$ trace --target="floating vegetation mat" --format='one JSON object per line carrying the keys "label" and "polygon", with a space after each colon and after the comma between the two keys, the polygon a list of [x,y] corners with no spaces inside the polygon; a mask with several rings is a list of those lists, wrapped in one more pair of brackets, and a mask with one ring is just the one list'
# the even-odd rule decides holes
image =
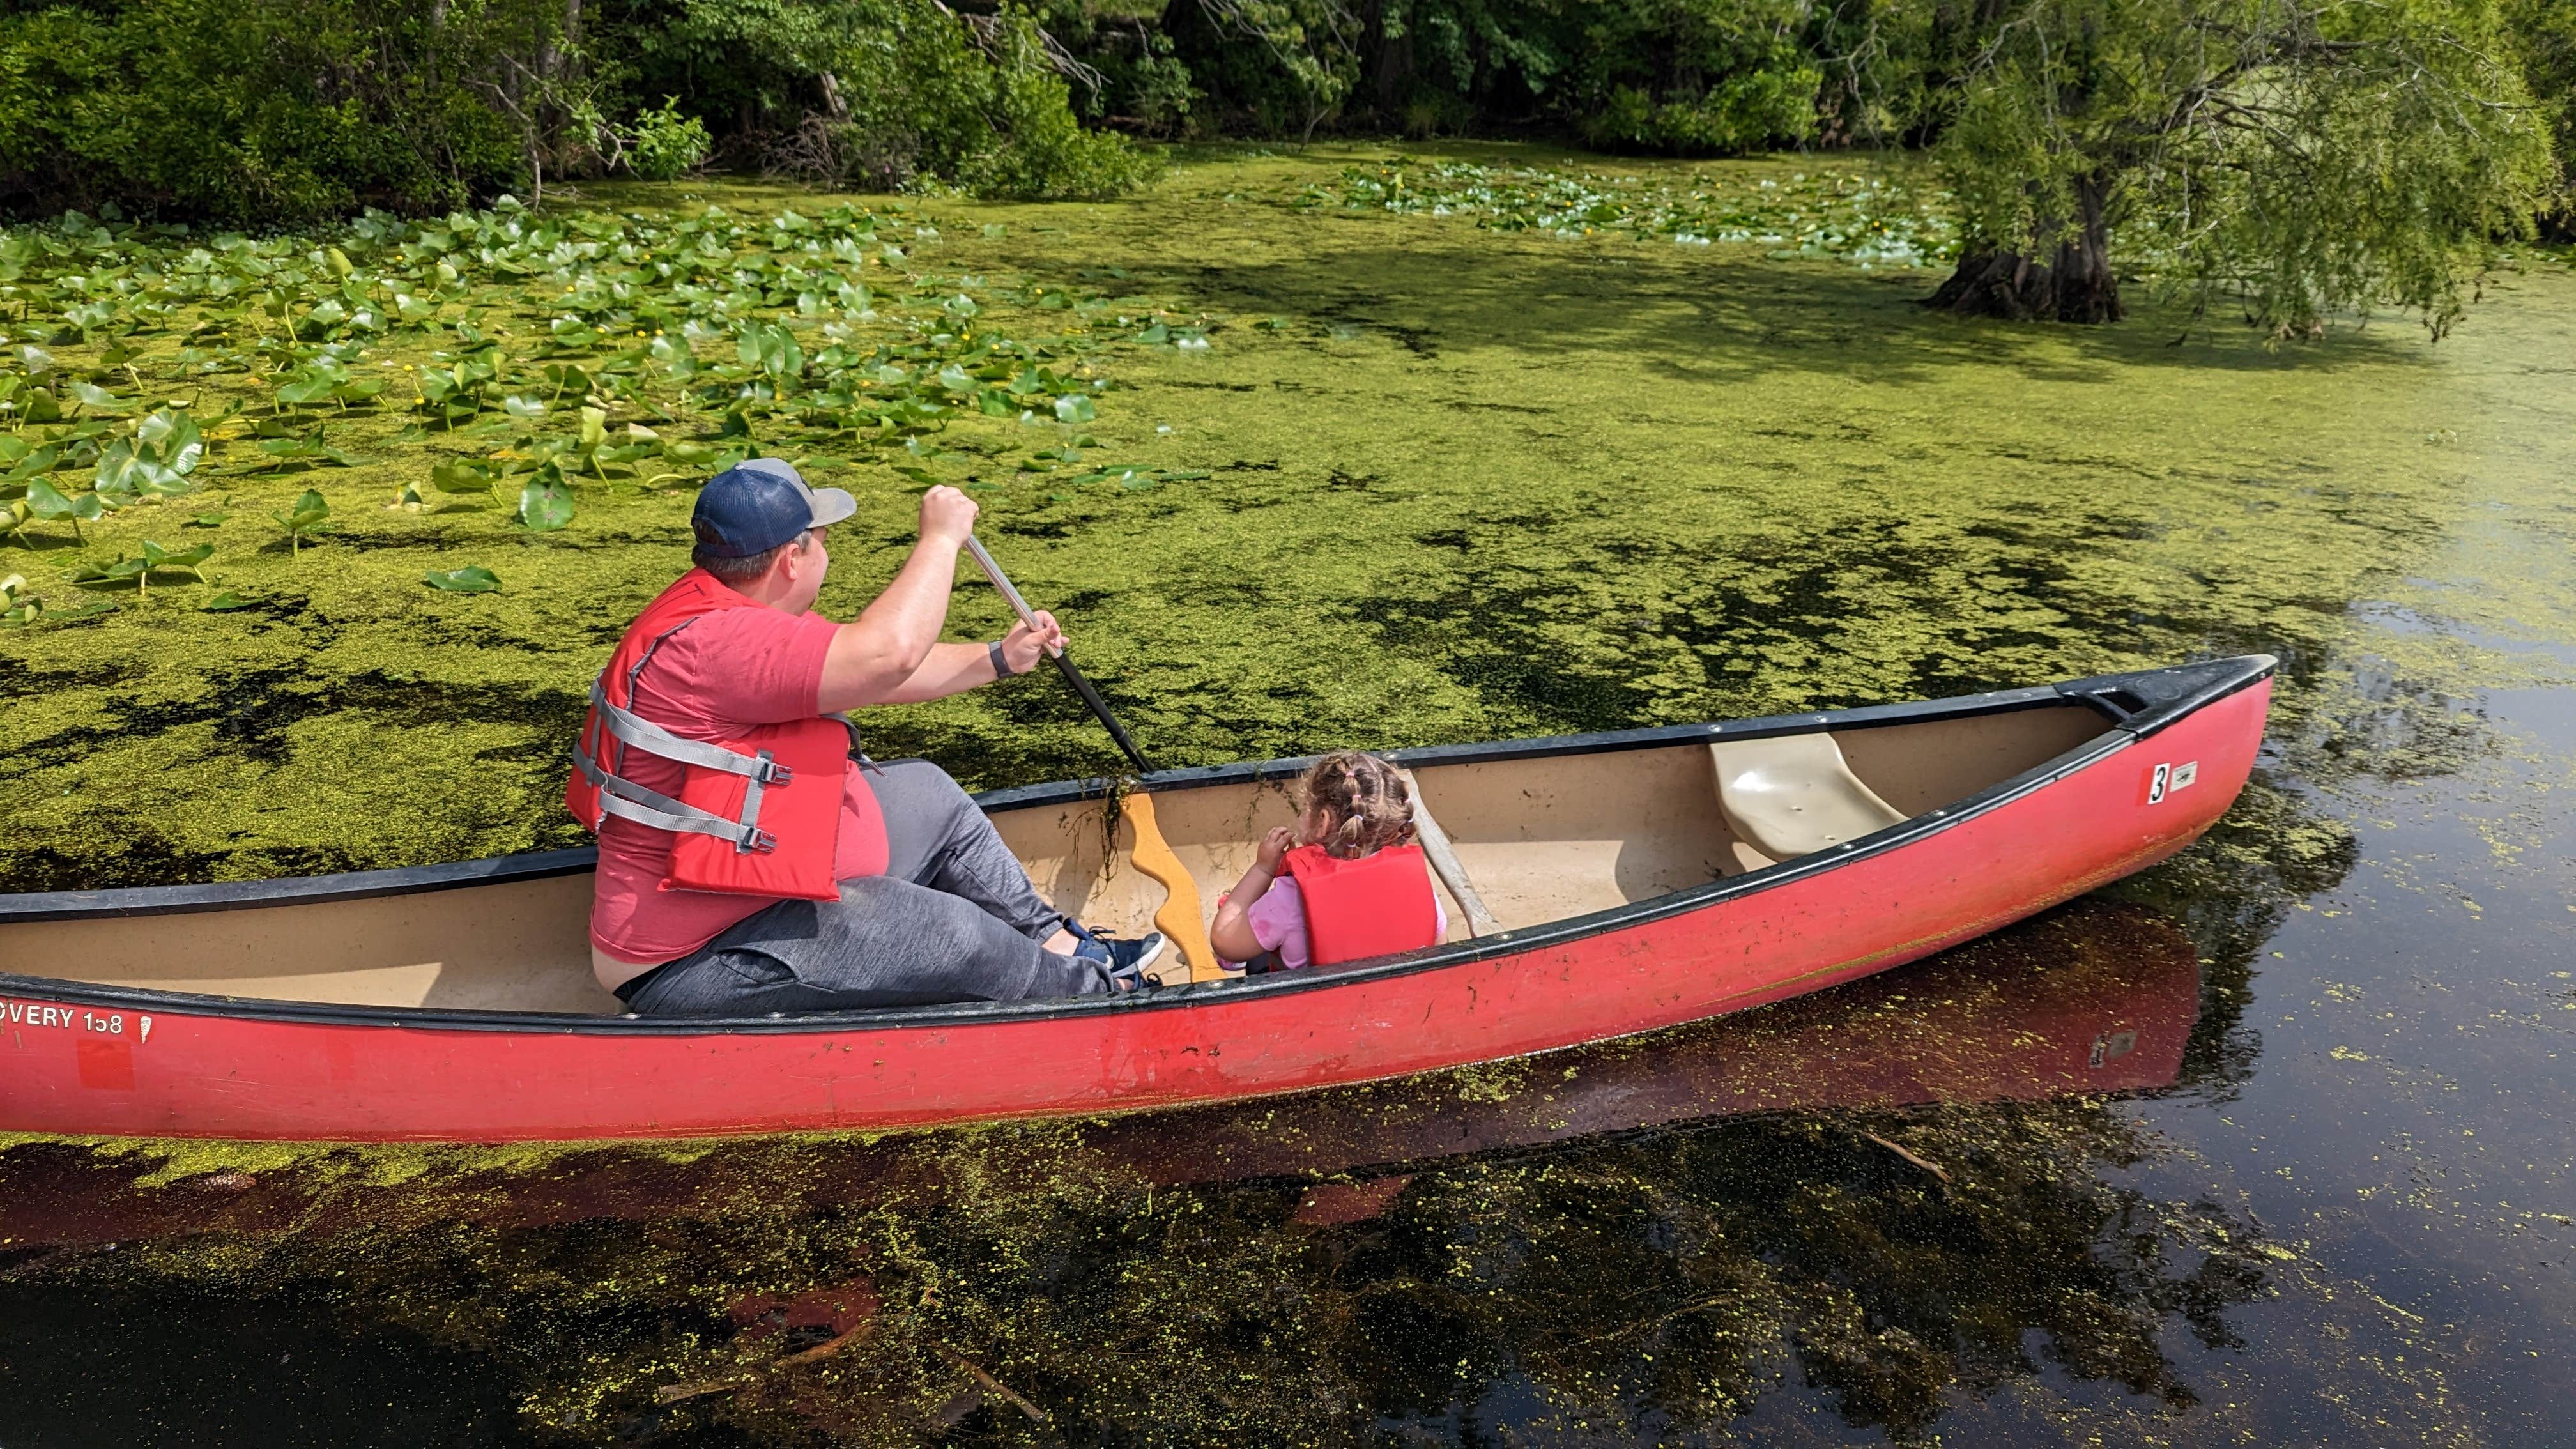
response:
{"label": "floating vegetation mat", "polygon": [[[553,354],[576,215],[492,216],[521,275],[422,240],[242,243],[347,306],[328,249],[442,311],[297,339],[376,394],[259,359],[256,303],[230,339],[192,335],[209,304],[80,335],[64,306],[22,294],[3,331],[53,360],[24,377],[62,416],[3,428],[66,506],[0,539],[0,573],[45,599],[35,627],[0,630],[0,889],[235,878],[464,858],[576,838],[559,806],[581,695],[618,631],[683,566],[692,479],[738,446],[798,457],[861,500],[833,536],[835,618],[864,604],[908,547],[918,471],[978,488],[985,533],[1031,597],[1061,609],[1088,669],[1149,748],[1174,763],[1288,755],[1894,701],[2252,649],[2282,656],[2258,780],[2209,840],[2128,884],[2161,926],[2091,898],[1950,956],[1647,1043],[1244,1107],[910,1136],[596,1151],[0,1142],[0,1436],[13,1442],[1629,1442],[1720,1435],[1944,1442],[2547,1443],[2565,1420],[2575,275],[2502,273],[2440,345],[2407,327],[2276,349],[2171,312],[2118,328],[2008,327],[1915,306],[1927,274],[1598,230],[1581,238],[1298,204],[1386,148],[1189,157],[1136,200],[935,213],[742,189],[602,191],[577,215],[622,235],[713,227],[670,288],[638,282],[588,352]],[[1082,707],[1046,678],[866,714],[880,756],[927,753],[979,786],[1115,767]],[[210,239],[124,229],[13,235],[45,254],[16,283],[131,299]],[[1645,188],[1759,190],[1811,162],[1619,163]],[[892,425],[800,406],[836,346],[846,386],[946,413]],[[1605,168],[1524,147],[1419,149],[1415,173],[1462,161],[1500,172]],[[2080,1095],[1935,1089],[1987,1071],[2082,1077]],[[1657,1089],[1755,1069],[1749,1115]],[[1006,612],[980,585],[952,601],[955,637],[990,637]],[[493,379],[466,365],[458,322],[496,349]],[[459,390],[436,404],[410,368],[446,368]]]}
{"label": "floating vegetation mat", "polygon": [[[65,216],[54,228],[0,232],[0,302],[17,308],[15,347],[0,363],[0,492],[9,537],[25,546],[46,529],[86,542],[81,526],[138,504],[189,498],[226,483],[352,465],[356,437],[407,448],[411,464],[385,506],[417,514],[502,510],[531,532],[559,531],[573,519],[579,485],[692,483],[760,451],[785,451],[818,471],[900,446],[898,470],[927,484],[944,450],[921,442],[962,415],[1077,428],[1098,416],[1088,354],[1114,338],[1098,298],[910,271],[905,245],[938,238],[937,228],[842,204],[809,218],[790,207],[747,221],[714,206],[677,218],[595,210],[538,216],[505,204],[420,224],[372,213],[332,236],[255,239]],[[216,544],[144,541],[142,554],[74,570],[71,599],[13,574],[0,624],[22,627],[109,611],[116,591],[144,603],[157,576],[185,571],[200,586]],[[1020,471],[1134,487],[1162,480],[1165,471],[1082,459],[1093,439],[1070,433],[1023,449]],[[332,523],[327,499],[310,489],[273,519],[291,554]],[[1179,318],[1116,318],[1140,345],[1206,346],[1204,331]],[[172,529],[219,529],[232,515],[222,507],[164,521]],[[1006,330],[986,311],[998,298],[1037,325]],[[958,438],[943,446],[991,457],[1007,442]],[[453,589],[454,570],[425,581]]]}
{"label": "floating vegetation mat", "polygon": [[[1743,716],[1969,692],[2225,650],[2288,658],[2277,739],[2300,740],[2315,665],[2346,638],[2354,599],[2462,606],[2390,591],[2448,546],[2471,479],[2556,486],[2555,379],[2535,371],[2576,302],[2562,269],[2510,279],[2440,348],[2385,328],[2288,350],[2206,327],[2177,348],[2168,313],[2108,329],[1979,325],[1924,313],[1931,273],[1739,244],[1472,226],[1413,207],[1421,178],[1580,176],[1605,162],[1508,147],[1423,149],[1394,211],[1297,202],[1385,168],[1375,148],[1186,158],[1148,194],[1111,203],[920,203],[699,184],[601,188],[563,210],[483,212],[257,239],[77,218],[0,236],[0,890],[92,888],[376,868],[578,844],[560,793],[587,686],[628,619],[686,566],[694,487],[731,457],[775,453],[857,497],[820,604],[836,619],[864,607],[910,547],[921,488],[952,481],[982,503],[982,531],[1031,599],[1065,616],[1086,667],[1155,759],[1186,764]],[[872,754],[932,756],[976,788],[1115,770],[1119,757],[1077,701],[1044,677],[862,716]],[[1604,197],[1782,198],[1802,214],[1842,185],[1805,159],[1623,164]],[[951,601],[951,638],[995,637],[1009,612],[971,576]],[[2563,585],[2533,581],[2512,596],[2534,618],[2573,606]],[[1674,229],[1722,233],[1714,210]]]}
{"label": "floating vegetation mat", "polygon": [[[372,213],[327,234],[257,237],[67,215],[52,225],[0,231],[0,624],[26,637],[0,688],[48,702],[15,707],[17,760],[143,781],[165,765],[103,758],[107,742],[209,724],[226,744],[190,740],[204,789],[239,803],[246,765],[282,765],[310,742],[284,739],[299,719],[348,711],[351,676],[403,726],[456,726],[428,773],[464,798],[510,796],[551,767],[552,732],[579,710],[560,689],[579,664],[517,671],[487,653],[462,682],[421,663],[477,650],[590,646],[685,561],[687,506],[697,483],[748,455],[785,455],[819,482],[857,483],[880,505],[859,526],[898,529],[914,494],[936,481],[1066,503],[1087,489],[1133,492],[1208,474],[1107,450],[1091,432],[1112,387],[1097,365],[1106,350],[1206,350],[1204,318],[1117,307],[1089,285],[1039,285],[924,266],[940,230],[915,210],[763,195],[751,215],[665,191],[670,208],[527,211],[512,202],[420,222]],[[191,866],[146,844],[166,830],[209,842],[254,836],[211,800],[195,827],[164,809],[154,830],[121,839],[144,874],[192,874]],[[352,832],[335,820],[252,873],[383,859],[327,844]],[[99,881],[98,863],[72,864],[52,845],[9,888]],[[535,592],[537,620],[477,596]],[[326,655],[363,615],[365,636],[336,669]],[[476,755],[507,758],[476,785],[459,773]],[[402,854],[478,849],[454,834]],[[561,836],[529,819],[511,845]],[[113,685],[105,695],[64,694],[68,682]]]}
{"label": "floating vegetation mat", "polygon": [[1834,257],[1871,267],[1917,268],[1954,261],[1960,247],[1955,227],[1942,212],[1943,194],[1887,169],[1795,171],[1784,176],[1693,172],[1677,178],[1457,162],[1422,164],[1397,157],[1373,166],[1345,166],[1335,182],[1310,184],[1297,194],[1300,205],[1472,218],[1482,227],[1574,237],[1606,233],[1689,246],[1751,245],[1773,259]]}

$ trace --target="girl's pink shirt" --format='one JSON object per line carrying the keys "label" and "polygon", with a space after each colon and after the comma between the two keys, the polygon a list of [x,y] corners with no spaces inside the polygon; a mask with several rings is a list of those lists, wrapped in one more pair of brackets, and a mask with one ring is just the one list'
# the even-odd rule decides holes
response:
{"label": "girl's pink shirt", "polygon": [[[1263,950],[1278,953],[1285,968],[1298,969],[1311,965],[1311,947],[1305,920],[1300,888],[1292,877],[1283,875],[1275,879],[1261,897],[1246,908],[1246,922]],[[1435,891],[1434,904],[1438,938],[1446,937],[1447,921]]]}

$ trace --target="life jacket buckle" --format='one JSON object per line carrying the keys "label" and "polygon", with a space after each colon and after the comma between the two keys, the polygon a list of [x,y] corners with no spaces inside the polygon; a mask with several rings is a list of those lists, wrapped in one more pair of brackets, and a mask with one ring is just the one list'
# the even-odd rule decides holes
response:
{"label": "life jacket buckle", "polygon": [[771,853],[776,849],[777,840],[771,833],[754,827],[737,842],[737,853]]}

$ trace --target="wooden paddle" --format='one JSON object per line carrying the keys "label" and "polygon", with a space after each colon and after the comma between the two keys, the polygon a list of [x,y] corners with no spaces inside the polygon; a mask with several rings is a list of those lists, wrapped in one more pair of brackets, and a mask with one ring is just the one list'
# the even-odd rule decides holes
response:
{"label": "wooden paddle", "polygon": [[1417,840],[1433,869],[1467,916],[1470,936],[1482,936],[1500,933],[1504,927],[1475,890],[1444,829],[1433,815],[1419,782],[1411,770],[1397,765],[1396,772],[1405,783],[1411,799]]}
{"label": "wooden paddle", "polygon": [[[1208,937],[1196,881],[1162,836],[1152,799],[1139,781],[1119,800],[1122,816],[1134,826],[1135,840],[1130,853],[1131,863],[1142,873],[1165,887],[1166,903],[1154,914],[1153,923],[1181,952],[1193,982],[1223,979],[1227,974],[1219,964]],[[1106,703],[1060,647],[1047,652],[1064,679],[1104,725],[1141,778],[1153,769]],[[973,559],[1028,627],[1038,628],[1033,611],[979,540],[970,535],[965,544]]]}

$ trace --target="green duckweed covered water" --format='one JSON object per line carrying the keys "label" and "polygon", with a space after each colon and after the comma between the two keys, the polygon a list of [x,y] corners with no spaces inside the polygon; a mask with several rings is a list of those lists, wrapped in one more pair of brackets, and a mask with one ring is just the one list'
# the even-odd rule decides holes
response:
{"label": "green duckweed covered water", "polygon": [[[2123,329],[2002,328],[1919,314],[1933,277],[1844,257],[1339,204],[1380,151],[1196,157],[1132,203],[927,207],[897,269],[974,287],[1009,336],[1074,338],[1048,291],[1086,305],[1094,421],[964,417],[925,439],[812,446],[863,499],[824,607],[853,609],[899,557],[919,470],[983,485],[989,536],[1026,591],[1066,613],[1089,671],[1159,757],[1194,762],[1861,704],[2255,649],[2286,661],[2258,779],[2213,839],[2133,883],[1903,973],[1654,1041],[1225,1113],[852,1140],[549,1153],[10,1144],[0,1178],[0,1431],[40,1442],[1025,1443],[1980,1442],[2544,1444],[2576,1411],[2558,1353],[2576,1319],[2571,834],[2576,752],[2574,276],[2549,260],[2504,277],[2450,341],[2381,323],[2291,351],[2152,309]],[[384,511],[427,450],[390,418],[346,424],[357,468],[217,483],[253,519],[320,485],[344,531],[296,560],[228,520],[209,568],[251,611],[140,608],[1,636],[12,883],[117,884],[446,859],[569,841],[553,797],[581,689],[627,613],[681,565],[688,492],[593,480],[565,531],[527,538],[497,515]],[[867,720],[879,750],[926,752],[982,786],[1110,769],[1109,749],[1069,700],[1032,681]],[[2115,1091],[2023,1094],[2012,1070],[2104,1021],[2176,1053]],[[1792,184],[1808,162],[1671,168],[1471,147],[1401,158],[1632,176],[1675,193]],[[1153,486],[1020,469],[1080,430],[1085,459],[1159,469]],[[141,508],[91,529],[104,556],[164,526]],[[417,579],[476,562],[503,590],[443,596]],[[1000,627],[987,590],[957,596],[961,635]],[[725,192],[738,218],[811,197]],[[31,579],[68,550],[0,551]]]}
{"label": "green duckweed covered water", "polygon": [[[1326,160],[1198,161],[1135,202],[1037,208],[947,203],[885,217],[857,266],[890,320],[981,296],[989,336],[1055,341],[1068,388],[1104,379],[1091,423],[960,414],[895,445],[761,418],[753,434],[861,496],[822,606],[854,611],[900,560],[921,476],[973,483],[1005,563],[1077,632],[1089,668],[1159,758],[1189,763],[1771,712],[2019,684],[2258,644],[2314,656],[2338,637],[2345,603],[2454,521],[2465,447],[2459,377],[2418,334],[2387,325],[2290,352],[2152,314],[2128,329],[1994,329],[1916,314],[1923,274],[1634,240],[1481,229],[1465,218],[1316,208],[1304,195]],[[561,532],[530,534],[510,518],[511,478],[482,511],[388,510],[405,484],[429,498],[432,467],[572,430],[570,402],[533,425],[497,414],[455,432],[426,430],[395,387],[388,406],[307,413],[357,465],[273,475],[237,418],[190,498],[145,503],[88,526],[88,547],[40,522],[0,549],[0,566],[62,601],[118,601],[108,617],[0,635],[8,831],[0,877],[21,890],[251,877],[465,858],[574,842],[554,799],[585,684],[631,612],[685,565],[688,463],[651,458],[604,482],[570,469],[580,512]],[[928,753],[980,787],[1107,769],[1113,758],[1073,701],[1034,681],[865,721],[878,753]],[[59,583],[74,562],[139,550],[143,538],[213,543],[206,589],[167,578],[148,603]],[[648,384],[603,408],[611,433],[640,420],[710,452],[743,447],[708,409],[671,421]],[[546,327],[554,273],[445,312],[524,334]],[[267,517],[310,486],[330,501],[337,530],[299,557]],[[353,360],[398,381],[454,338],[397,333]],[[727,190],[719,198],[759,249],[766,221],[815,197]],[[996,633],[999,603],[979,586],[957,596],[956,635]],[[421,577],[473,564],[498,572],[498,593],[443,595]],[[1205,325],[1205,349],[1133,341],[1161,319]],[[602,198],[693,217],[706,202],[663,191]],[[1759,161],[1697,174],[1754,187],[1791,171]],[[772,281],[769,293],[815,349],[821,326]],[[197,386],[258,396],[247,377],[219,372]],[[230,515],[212,530],[181,527],[221,497]],[[2508,283],[2555,299],[2561,274]],[[218,586],[249,607],[200,612]],[[1038,457],[1088,436],[1075,465]],[[611,267],[572,264],[567,287]]]}

